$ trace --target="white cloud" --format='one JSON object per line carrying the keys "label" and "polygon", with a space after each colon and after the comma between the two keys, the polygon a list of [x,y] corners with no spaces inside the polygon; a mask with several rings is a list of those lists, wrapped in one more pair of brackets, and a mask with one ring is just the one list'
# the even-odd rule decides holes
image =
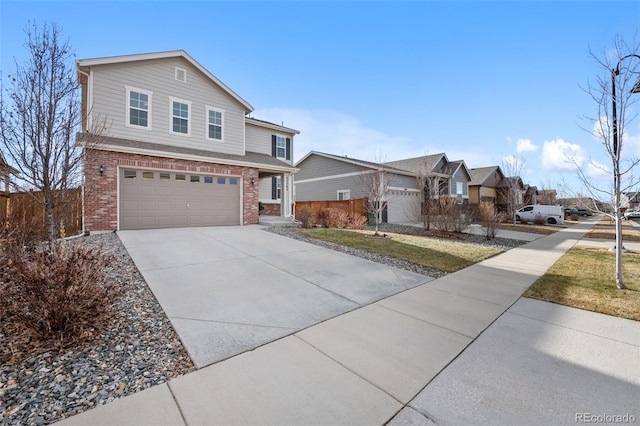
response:
{"label": "white cloud", "polygon": [[538,146],[532,143],[530,139],[518,139],[516,145],[517,143],[517,145],[516,149],[518,153],[524,152],[535,151],[538,149]]}
{"label": "white cloud", "polygon": [[297,161],[312,150],[339,155],[346,155],[353,158],[370,161],[391,161],[404,158],[415,157],[428,154],[422,147],[405,137],[392,135],[367,127],[355,117],[340,112],[329,110],[312,110],[289,108],[266,108],[257,110],[258,114],[254,117],[296,129],[302,132],[295,137],[294,161]]}
{"label": "white cloud", "polygon": [[608,166],[592,159],[587,165],[586,175],[591,178],[596,179],[602,179],[610,176],[610,170]]}
{"label": "white cloud", "polygon": [[572,171],[576,169],[576,166],[581,167],[585,160],[585,154],[580,145],[567,142],[562,139],[558,139],[544,142],[541,154],[541,165],[544,170],[551,171]]}

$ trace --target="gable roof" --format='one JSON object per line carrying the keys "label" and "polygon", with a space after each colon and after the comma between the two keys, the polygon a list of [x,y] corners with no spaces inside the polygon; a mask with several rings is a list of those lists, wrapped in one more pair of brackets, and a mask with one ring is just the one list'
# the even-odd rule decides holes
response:
{"label": "gable roof", "polygon": [[251,124],[262,127],[268,128],[273,130],[285,132],[295,134],[299,134],[301,131],[272,123],[264,120],[260,120],[255,118],[249,117],[245,117],[245,123]]}
{"label": "gable roof", "polygon": [[501,170],[499,166],[491,166],[487,167],[469,169],[471,177],[471,181],[469,185],[474,186],[483,186],[489,178],[493,173],[498,172],[501,177],[500,179],[504,178],[504,175]]}
{"label": "gable roof", "polygon": [[439,154],[428,155],[407,159],[388,162],[384,163],[385,165],[408,171],[414,174],[431,173],[442,173],[442,170],[435,170],[436,165],[440,162],[440,160],[444,157],[446,163],[449,162],[445,153],[437,153]]}
{"label": "gable roof", "polygon": [[386,170],[392,173],[404,175],[413,176],[413,173],[401,169],[388,166],[388,163],[378,163],[352,158],[345,156],[341,156],[315,151],[311,151],[305,155],[305,156],[295,163],[295,167],[299,167],[300,164],[308,158],[313,155],[321,156],[327,158],[352,164],[371,169],[380,170]]}
{"label": "gable roof", "polygon": [[19,171],[8,164],[5,159],[1,151],[0,153],[0,172],[2,172],[6,174],[19,174]]}
{"label": "gable roof", "polygon": [[249,103],[232,90],[205,68],[196,61],[183,50],[174,50],[172,51],[115,56],[109,57],[96,58],[77,60],[76,63],[78,70],[89,67],[110,64],[124,63],[140,61],[145,61],[170,58],[182,58],[200,71],[216,85],[218,86],[230,96],[242,105],[247,113],[255,110]]}

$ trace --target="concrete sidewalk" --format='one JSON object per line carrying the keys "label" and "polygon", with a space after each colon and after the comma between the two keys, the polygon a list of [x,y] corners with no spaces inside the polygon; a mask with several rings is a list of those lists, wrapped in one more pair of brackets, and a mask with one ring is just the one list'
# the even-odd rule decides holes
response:
{"label": "concrete sidewalk", "polygon": [[252,425],[273,424],[371,425],[392,424],[520,424],[575,423],[578,414],[610,415],[629,414],[639,418],[640,382],[640,323],[526,299],[516,302],[527,287],[582,237],[592,223],[585,222],[544,237],[463,270],[362,307],[286,337],[150,389],[62,421],[62,425],[92,424],[169,425],[222,424]]}

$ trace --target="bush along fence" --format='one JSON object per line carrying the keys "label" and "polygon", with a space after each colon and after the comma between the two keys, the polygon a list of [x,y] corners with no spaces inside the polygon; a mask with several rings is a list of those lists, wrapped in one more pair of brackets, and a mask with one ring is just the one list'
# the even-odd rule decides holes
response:
{"label": "bush along fence", "polygon": [[[30,191],[28,192],[19,192],[10,194],[8,206],[8,220],[12,222],[38,224],[42,223],[42,231],[46,233],[46,213],[42,202],[43,198],[42,192],[36,191]],[[81,188],[67,189],[62,206],[56,210],[56,218],[61,236],[67,236],[76,234],[82,230],[82,197]]]}
{"label": "bush along fence", "polygon": [[306,207],[311,207],[314,211],[317,218],[323,209],[328,208],[337,208],[343,210],[352,215],[360,214],[366,217],[368,210],[368,200],[366,197],[357,199],[341,200],[311,201],[296,201],[295,208],[297,213]]}

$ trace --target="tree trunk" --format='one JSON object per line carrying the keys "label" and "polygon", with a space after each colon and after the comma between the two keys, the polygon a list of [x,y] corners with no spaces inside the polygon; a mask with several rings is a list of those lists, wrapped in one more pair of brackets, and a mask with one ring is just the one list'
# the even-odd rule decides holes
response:
{"label": "tree trunk", "polygon": [[623,247],[622,228],[620,206],[620,186],[619,163],[615,162],[614,166],[615,192],[614,202],[615,216],[615,247],[616,255],[615,253],[616,271],[616,285],[618,289],[625,289],[622,265],[622,253]]}

